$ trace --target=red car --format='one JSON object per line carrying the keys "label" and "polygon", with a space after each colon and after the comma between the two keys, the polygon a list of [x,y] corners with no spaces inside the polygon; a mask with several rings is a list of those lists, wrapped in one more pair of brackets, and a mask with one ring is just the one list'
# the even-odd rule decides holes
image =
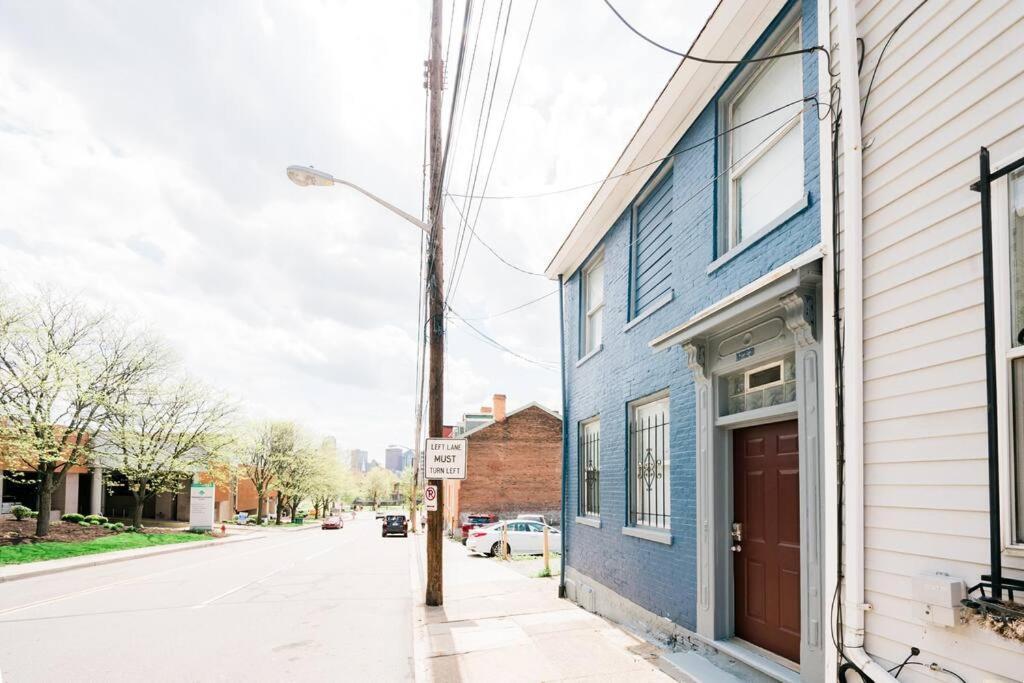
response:
{"label": "red car", "polygon": [[461,528],[462,534],[462,542],[465,544],[471,530],[478,527],[490,525],[499,522],[498,514],[484,513],[482,514],[472,514],[468,515],[466,523],[462,524]]}
{"label": "red car", "polygon": [[322,522],[321,527],[323,530],[330,529],[339,529],[343,528],[343,522],[340,516],[331,516],[326,518]]}

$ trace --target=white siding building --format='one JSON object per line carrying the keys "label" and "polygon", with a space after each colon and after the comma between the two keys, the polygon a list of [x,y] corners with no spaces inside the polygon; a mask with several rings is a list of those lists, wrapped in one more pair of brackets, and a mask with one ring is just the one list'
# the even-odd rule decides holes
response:
{"label": "white siding building", "polygon": [[[922,651],[900,672],[899,681],[956,681],[954,674],[927,668],[933,662],[968,681],[1024,680],[1024,645],[992,633],[954,611],[956,626],[933,624],[913,594],[917,577],[942,572],[963,580],[969,589],[990,573],[986,363],[980,194],[969,187],[979,179],[979,150],[986,146],[995,170],[1024,156],[1024,3],[1020,0],[931,0],[918,7],[918,0],[861,0],[847,14],[863,44],[863,65],[859,79],[862,122],[861,226],[849,209],[856,195],[840,197],[846,250],[861,230],[862,319],[854,306],[846,306],[847,378],[863,372],[861,387],[847,385],[846,402],[857,401],[862,409],[864,651],[885,669],[899,665],[915,646]],[[1013,386],[1013,358],[1024,357],[1019,341],[1024,285],[1012,286],[1014,256],[1020,259],[1024,224],[1024,177],[1012,173],[993,184],[994,297],[998,396],[1002,573],[1012,580],[1024,577],[1024,456],[1014,457],[1014,432],[1024,433],[1024,385]],[[847,602],[844,619],[850,624],[857,601],[859,547],[846,547]],[[847,492],[859,479],[856,411],[847,411]],[[844,47],[846,0],[830,0],[830,44]],[[847,545],[857,544],[856,490],[845,511]],[[848,261],[841,252],[844,276],[856,277],[855,244]],[[852,141],[844,140],[838,166],[846,174]],[[858,323],[862,323],[863,364],[857,369],[856,348]],[[855,185],[841,181],[842,192],[856,192]],[[843,135],[851,130],[843,114]]]}

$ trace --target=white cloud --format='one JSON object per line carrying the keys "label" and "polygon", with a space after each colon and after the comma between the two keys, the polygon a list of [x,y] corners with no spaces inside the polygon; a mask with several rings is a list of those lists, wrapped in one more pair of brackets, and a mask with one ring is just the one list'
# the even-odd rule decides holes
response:
{"label": "white cloud", "polygon": [[[419,233],[360,196],[342,189],[298,189],[286,181],[283,170],[289,163],[311,163],[350,178],[416,214],[420,200],[424,92],[421,83],[429,19],[427,3],[235,2],[183,6],[102,2],[0,5],[0,235],[0,277],[9,284],[54,283],[148,325],[167,338],[193,373],[241,398],[253,414],[300,418],[315,430],[336,435],[340,444],[380,451],[387,443],[412,441]],[[601,178],[617,156],[678,61],[638,41],[598,2],[541,3],[488,190],[491,194],[541,191]],[[510,408],[534,400],[559,408],[559,376],[502,352],[452,321],[448,344],[446,420],[487,403],[492,393],[507,393]],[[589,190],[543,199],[484,203],[476,231],[509,260],[533,271],[542,269],[588,199]],[[554,284],[507,269],[479,244],[472,244],[452,306],[467,318],[491,315],[550,291]],[[522,355],[545,360],[558,359],[557,296],[475,326]],[[669,44],[687,47],[712,4],[659,1],[624,6],[632,20]],[[465,187],[483,69],[496,7],[487,6],[477,65],[451,176],[452,192]],[[515,2],[484,158],[489,159],[532,3]],[[458,221],[448,206],[448,266],[453,264]]]}

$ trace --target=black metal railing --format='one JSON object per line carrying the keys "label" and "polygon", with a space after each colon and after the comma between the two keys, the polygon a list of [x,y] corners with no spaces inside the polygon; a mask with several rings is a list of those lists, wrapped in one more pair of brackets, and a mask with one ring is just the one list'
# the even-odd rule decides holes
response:
{"label": "black metal railing", "polygon": [[630,494],[629,521],[632,525],[668,529],[670,520],[669,477],[669,417],[666,411],[634,421],[630,425]]}
{"label": "black metal railing", "polygon": [[580,434],[578,454],[579,464],[579,515],[584,516],[596,516],[600,514],[600,436],[598,430],[593,430],[588,434],[586,429],[582,429]]}

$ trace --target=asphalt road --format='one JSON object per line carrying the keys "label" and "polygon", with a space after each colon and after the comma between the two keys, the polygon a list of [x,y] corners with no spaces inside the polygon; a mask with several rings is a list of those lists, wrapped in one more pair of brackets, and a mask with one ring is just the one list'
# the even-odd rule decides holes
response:
{"label": "asphalt road", "polygon": [[413,679],[411,571],[412,538],[380,538],[380,522],[361,518],[336,531],[307,530],[270,533],[263,538],[0,584],[0,679],[5,683],[120,681],[401,681]]}

